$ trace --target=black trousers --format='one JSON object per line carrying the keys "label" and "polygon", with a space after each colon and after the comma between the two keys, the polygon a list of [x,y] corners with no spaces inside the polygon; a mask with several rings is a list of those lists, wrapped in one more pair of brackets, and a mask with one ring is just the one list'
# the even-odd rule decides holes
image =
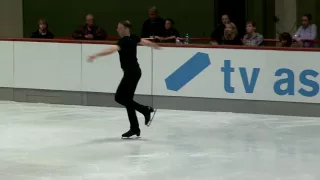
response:
{"label": "black trousers", "polygon": [[140,104],[134,101],[134,97],[135,91],[142,74],[140,68],[139,68],[132,70],[128,71],[124,71],[124,74],[116,92],[115,99],[115,101],[122,105],[126,108],[128,116],[130,123],[130,129],[135,131],[140,130],[139,127],[138,119],[136,114],[136,110],[137,111],[143,114],[146,114],[148,110],[148,107]]}

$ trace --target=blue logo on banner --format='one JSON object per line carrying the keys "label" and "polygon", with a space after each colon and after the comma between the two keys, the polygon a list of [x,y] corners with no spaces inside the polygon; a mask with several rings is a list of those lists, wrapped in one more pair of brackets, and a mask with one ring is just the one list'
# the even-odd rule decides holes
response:
{"label": "blue logo on banner", "polygon": [[[293,70],[287,67],[278,67],[274,65],[265,65],[263,60],[260,65],[264,68],[263,81],[267,80],[267,83],[260,81],[260,91],[257,96],[263,96],[260,94],[267,94],[262,98],[268,98],[270,95],[269,91],[278,96],[295,96],[299,95],[303,97],[311,97],[320,96],[320,84],[318,80],[320,74],[318,71],[311,69],[298,69]],[[231,60],[225,60],[222,66],[219,73],[222,73],[221,77],[223,80],[221,85],[223,86],[225,93],[240,95],[245,98],[244,94],[254,94],[256,85],[259,81],[260,72],[263,70],[259,67],[253,67],[239,66],[239,62],[237,63],[238,67],[234,67]],[[188,60],[165,79],[167,89],[173,91],[178,91],[186,85],[207,68],[211,65],[209,54],[198,52]],[[269,88],[264,84],[273,85]],[[201,85],[205,84],[210,82],[204,81]],[[233,82],[236,77],[236,83]],[[245,62],[248,64],[249,60]]]}
{"label": "blue logo on banner", "polygon": [[205,53],[198,52],[186,62],[165,79],[165,82],[168,90],[177,91],[178,91],[205,69],[211,64],[209,57],[209,55]]}

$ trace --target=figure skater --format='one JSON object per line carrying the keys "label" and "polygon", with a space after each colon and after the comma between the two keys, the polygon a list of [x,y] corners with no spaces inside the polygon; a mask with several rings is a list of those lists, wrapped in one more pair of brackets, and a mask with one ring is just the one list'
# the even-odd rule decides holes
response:
{"label": "figure skater", "polygon": [[145,125],[149,126],[156,112],[154,108],[147,106],[142,105],[134,101],[134,96],[137,85],[141,77],[142,73],[138,62],[137,55],[137,45],[139,44],[152,47],[156,49],[160,48],[158,45],[150,41],[139,37],[130,33],[132,26],[130,21],[123,21],[118,24],[117,31],[121,39],[117,43],[117,45],[111,47],[96,54],[94,54],[88,57],[88,61],[92,62],[98,57],[109,55],[117,51],[119,54],[121,67],[124,73],[123,77],[119,85],[115,95],[115,101],[122,105],[126,108],[130,124],[130,130],[123,134],[122,135],[123,138],[128,138],[134,135],[139,137],[141,132],[139,126],[138,119],[135,111],[137,111],[144,115],[145,119]]}

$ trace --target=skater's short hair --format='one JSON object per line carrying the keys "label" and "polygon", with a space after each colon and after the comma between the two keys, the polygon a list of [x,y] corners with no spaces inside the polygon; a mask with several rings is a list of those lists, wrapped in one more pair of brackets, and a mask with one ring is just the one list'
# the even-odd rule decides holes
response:
{"label": "skater's short hair", "polygon": [[122,24],[124,27],[129,29],[130,31],[132,29],[132,25],[130,21],[126,20],[125,21],[121,21],[120,24]]}

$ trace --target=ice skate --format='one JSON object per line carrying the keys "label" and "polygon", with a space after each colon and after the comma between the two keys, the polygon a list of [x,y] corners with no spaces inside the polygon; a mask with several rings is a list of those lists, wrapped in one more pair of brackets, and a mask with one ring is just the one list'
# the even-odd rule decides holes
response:
{"label": "ice skate", "polygon": [[151,107],[148,107],[148,112],[144,115],[145,117],[145,124],[146,126],[150,126],[155,115],[157,110]]}
{"label": "ice skate", "polygon": [[122,138],[130,138],[135,135],[138,137],[140,137],[141,130],[140,132],[140,130],[134,131],[130,129],[130,130],[123,134],[122,133]]}

